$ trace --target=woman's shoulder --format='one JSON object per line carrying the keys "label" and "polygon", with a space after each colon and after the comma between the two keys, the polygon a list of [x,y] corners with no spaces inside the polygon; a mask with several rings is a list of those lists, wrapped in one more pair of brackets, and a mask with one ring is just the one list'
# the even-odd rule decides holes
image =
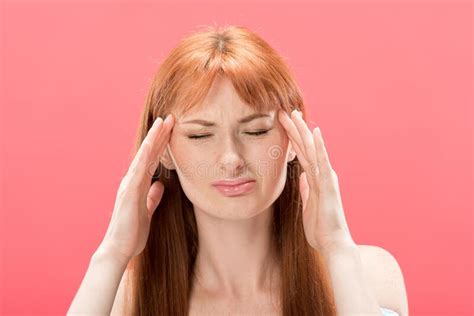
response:
{"label": "woman's shoulder", "polygon": [[398,263],[394,256],[391,252],[386,249],[379,246],[374,245],[358,244],[358,248],[361,255],[365,259],[375,260],[382,263],[390,262],[391,263]]}
{"label": "woman's shoulder", "polygon": [[402,271],[398,262],[394,255],[389,251],[379,246],[371,245],[358,245],[360,255],[366,277],[369,284],[375,293],[378,302],[384,309],[384,315],[398,315],[393,313],[395,312],[401,315],[408,315],[408,304],[404,278]]}

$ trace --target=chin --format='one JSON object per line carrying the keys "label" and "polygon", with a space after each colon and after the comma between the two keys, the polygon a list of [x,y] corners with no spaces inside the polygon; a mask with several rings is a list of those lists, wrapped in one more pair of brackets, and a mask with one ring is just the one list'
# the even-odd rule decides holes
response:
{"label": "chin", "polygon": [[248,219],[259,215],[267,209],[262,203],[257,201],[253,198],[245,197],[241,196],[240,198],[231,198],[233,199],[218,197],[212,201],[216,202],[201,209],[209,216],[221,219],[234,220],[239,220]]}

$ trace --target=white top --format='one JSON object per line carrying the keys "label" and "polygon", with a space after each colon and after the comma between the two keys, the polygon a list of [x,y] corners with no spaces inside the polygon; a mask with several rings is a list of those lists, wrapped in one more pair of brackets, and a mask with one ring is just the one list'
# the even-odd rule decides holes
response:
{"label": "white top", "polygon": [[385,308],[381,307],[381,311],[382,311],[384,316],[398,316],[400,315],[396,312],[390,309]]}

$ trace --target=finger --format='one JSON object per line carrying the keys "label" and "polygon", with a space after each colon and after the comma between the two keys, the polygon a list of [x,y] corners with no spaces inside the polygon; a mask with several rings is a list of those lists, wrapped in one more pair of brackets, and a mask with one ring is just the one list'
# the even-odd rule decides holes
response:
{"label": "finger", "polygon": [[297,112],[296,110],[291,113],[291,118],[295,125],[301,137],[304,148],[306,155],[306,160],[311,164],[317,165],[316,149],[315,146],[313,136],[306,123],[303,119],[300,112]]}
{"label": "finger", "polygon": [[162,155],[165,146],[168,141],[175,122],[174,116],[170,113],[165,119],[163,123],[163,127],[160,131],[157,137],[157,140],[151,154],[152,160],[158,164],[160,156]]}
{"label": "finger", "polygon": [[307,210],[306,209],[306,205],[308,200],[309,194],[309,185],[307,181],[306,174],[305,172],[302,172],[299,179],[299,186],[300,194],[302,199],[302,203],[303,211]]}
{"label": "finger", "polygon": [[149,220],[152,217],[159,203],[160,202],[164,192],[164,185],[159,181],[155,181],[151,186],[147,196],[147,207]]}
{"label": "finger", "polygon": [[151,151],[157,134],[162,127],[163,121],[161,117],[158,117],[154,122],[141,144],[128,170],[127,174],[132,178],[136,177],[140,177],[148,164],[150,157]]}
{"label": "finger", "polygon": [[292,144],[296,152],[299,148],[299,152],[303,154],[299,157],[306,155],[302,141],[298,131],[296,127],[287,113],[281,110],[280,110],[279,114],[279,118],[280,122],[285,129],[289,138],[294,141],[293,142]]}
{"label": "finger", "polygon": [[[300,135],[294,123],[285,112],[281,111],[279,115],[282,125],[285,129],[293,147],[297,155],[298,159],[306,173],[312,175],[316,175],[316,176],[310,176],[308,180],[309,180],[310,187],[317,187],[317,167],[313,162],[313,166],[309,163],[305,153],[302,148],[303,146]],[[299,138],[299,142],[295,138]]]}
{"label": "finger", "polygon": [[319,171],[319,167],[317,157],[317,153],[312,133],[309,129],[306,123],[302,117],[301,112],[293,111],[292,114],[292,121],[301,137],[306,154],[307,167],[305,167],[306,175],[308,182],[312,188],[318,190]]}
{"label": "finger", "polygon": [[295,125],[289,115],[285,112],[281,110],[280,110],[279,114],[279,118],[280,122],[290,136],[293,138],[304,154],[306,154],[301,137]]}
{"label": "finger", "polygon": [[319,127],[316,127],[313,132],[314,140],[317,150],[317,156],[319,168],[322,176],[329,176],[330,173],[332,169],[332,167],[330,163],[327,151]]}
{"label": "finger", "polygon": [[148,182],[149,182],[155,173],[157,168],[159,164],[160,158],[163,152],[164,148],[169,141],[170,137],[170,134],[174,124],[174,118],[170,113],[165,119],[162,127],[158,133],[155,141],[154,146],[151,150],[149,162],[146,168],[146,174],[143,178]]}
{"label": "finger", "polygon": [[305,157],[305,155],[302,151],[300,147],[297,145],[295,140],[289,135],[288,134],[291,143],[295,152],[296,152],[298,159],[299,163],[300,162],[304,169],[305,169],[310,166],[309,165]]}
{"label": "finger", "polygon": [[167,133],[163,133],[161,136],[159,145],[157,147],[156,154],[153,155],[154,157],[150,163],[147,169],[147,174],[145,177],[146,181],[149,183],[151,179],[155,174],[160,162],[160,157],[162,156],[165,149],[170,139],[170,134],[168,131]]}

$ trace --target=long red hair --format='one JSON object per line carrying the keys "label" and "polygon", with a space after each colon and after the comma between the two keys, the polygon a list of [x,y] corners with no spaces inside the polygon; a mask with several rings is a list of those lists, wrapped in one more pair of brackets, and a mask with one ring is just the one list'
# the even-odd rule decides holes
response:
{"label": "long red hair", "polygon": [[[289,114],[294,108],[305,112],[301,92],[283,58],[257,34],[242,26],[228,26],[223,28],[209,27],[199,30],[182,39],[161,64],[154,77],[146,99],[136,140],[135,153],[157,117],[165,117],[169,112],[184,111],[201,104],[216,76],[221,75],[229,78],[241,99],[256,110],[281,108]],[[132,259],[127,267],[129,279],[128,290],[130,300],[126,302],[126,308],[134,315],[188,315],[191,291],[193,286],[194,266],[199,244],[196,222],[192,204],[183,192],[175,170],[169,170],[160,164],[152,181],[160,180],[165,186],[164,195],[152,218],[149,237],[144,251]],[[284,189],[274,204],[273,223],[273,242],[277,251],[281,274],[280,302],[283,316],[319,315],[331,316],[336,314],[332,289],[320,254],[308,244],[304,235],[298,177],[303,169],[296,158],[288,164],[287,179]]]}

